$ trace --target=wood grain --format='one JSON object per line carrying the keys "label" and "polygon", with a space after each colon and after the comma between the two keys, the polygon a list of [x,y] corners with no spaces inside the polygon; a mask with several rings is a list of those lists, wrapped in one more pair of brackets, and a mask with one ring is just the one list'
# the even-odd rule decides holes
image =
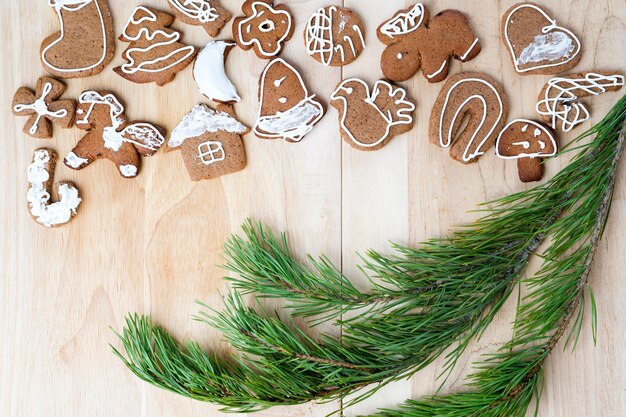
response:
{"label": "wood grain", "polygon": [[[75,181],[85,199],[78,216],[66,227],[48,231],[32,222],[26,207],[26,171],[34,148],[48,145],[64,156],[82,135],[77,129],[56,131],[51,141],[30,139],[21,133],[24,118],[12,118],[9,105],[13,92],[21,85],[32,86],[43,71],[38,61],[39,42],[58,28],[58,22],[45,0],[4,1],[0,8],[0,21],[7,35],[0,42],[0,54],[3,58],[0,117],[5,152],[0,154],[0,226],[4,234],[0,248],[0,415],[23,417],[110,416],[220,416],[216,406],[195,402],[151,387],[132,376],[111,353],[108,343],[119,344],[108,326],[119,329],[127,312],[149,313],[180,338],[195,338],[208,348],[227,351],[219,333],[191,320],[197,298],[219,309],[226,286],[219,267],[222,243],[249,216],[286,231],[297,255],[325,253],[363,288],[367,281],[357,272],[358,253],[372,247],[387,253],[389,240],[413,244],[433,236],[445,235],[452,226],[473,220],[475,204],[525,188],[517,179],[516,166],[488,155],[469,168],[453,161],[443,151],[427,142],[429,112],[441,85],[429,85],[420,74],[404,84],[418,103],[416,128],[376,153],[357,152],[339,139],[336,110],[332,109],[301,144],[263,141],[249,135],[244,139],[250,164],[245,171],[213,181],[190,183],[179,153],[161,153],[145,162],[140,177],[131,181],[121,179],[110,162],[100,161],[78,173],[59,164],[55,179]],[[588,324],[574,353],[557,350],[548,361],[545,391],[538,408],[540,417],[617,416],[626,415],[626,318],[623,251],[626,222],[626,183],[618,181],[611,218],[595,263],[592,282],[599,309],[599,341],[594,348]],[[300,68],[310,89],[326,102],[340,79],[356,75],[371,83],[380,77],[379,58],[383,48],[374,35],[379,22],[412,3],[404,0],[286,0],[297,21],[295,36],[287,45],[283,56]],[[515,0],[495,2],[484,0],[428,2],[432,15],[452,6],[467,13],[482,42],[483,52],[470,63],[453,62],[450,71],[481,70],[502,81],[510,100],[510,117],[534,117],[535,96],[548,77],[516,75],[498,35],[500,16]],[[584,55],[576,70],[597,69],[626,70],[626,3],[622,0],[545,0],[558,22],[576,31],[583,41]],[[165,87],[131,84],[112,72],[125,45],[118,42],[116,60],[99,76],[70,81],[66,96],[75,97],[85,89],[112,89],[126,101],[128,118],[151,120],[171,129],[196,102],[203,101],[187,68]],[[305,55],[302,36],[306,19],[315,9],[330,4],[344,5],[358,12],[367,27],[367,47],[358,61],[342,69],[324,67]],[[228,71],[244,100],[235,109],[242,120],[252,125],[256,114],[258,78],[265,64],[252,53],[234,49],[228,60]],[[440,360],[411,379],[385,388],[369,400],[345,411],[351,417],[435,391]],[[461,363],[470,364],[479,354],[492,351],[509,336],[514,304],[511,299],[481,340],[473,344]],[[337,403],[272,409],[260,416],[324,416],[341,405]],[[619,98],[619,92],[592,99],[593,121],[560,138],[563,143],[601,118]],[[118,34],[121,30],[135,3],[109,0]],[[183,41],[201,47],[208,39],[202,28],[175,23],[184,33]],[[455,372],[446,386],[459,390],[468,366]],[[233,14],[239,13],[240,0],[221,0]],[[564,157],[547,165],[550,176],[568,161]],[[164,0],[141,2],[167,10]],[[619,179],[625,178],[626,164],[621,165]],[[229,25],[219,38],[230,37]]]}

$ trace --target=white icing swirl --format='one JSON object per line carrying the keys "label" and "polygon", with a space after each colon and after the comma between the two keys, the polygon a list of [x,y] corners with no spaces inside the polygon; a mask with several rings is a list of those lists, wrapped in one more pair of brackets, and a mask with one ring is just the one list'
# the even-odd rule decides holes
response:
{"label": "white icing swirl", "polygon": [[570,56],[575,49],[575,46],[571,38],[562,32],[552,32],[546,34],[536,35],[532,43],[525,47],[517,60],[518,65],[548,61],[556,61]]}

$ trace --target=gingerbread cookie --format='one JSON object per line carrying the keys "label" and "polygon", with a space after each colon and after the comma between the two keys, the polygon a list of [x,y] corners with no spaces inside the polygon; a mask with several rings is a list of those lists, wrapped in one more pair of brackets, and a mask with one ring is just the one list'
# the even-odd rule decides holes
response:
{"label": "gingerbread cookie", "polygon": [[62,82],[50,77],[42,77],[37,80],[36,92],[26,87],[20,87],[16,92],[13,98],[12,107],[13,114],[17,116],[29,116],[23,130],[25,134],[29,135],[35,138],[52,138],[52,125],[55,124],[63,128],[70,128],[73,124],[76,107],[75,101],[70,99],[61,100],[57,100],[63,93],[66,87]]}
{"label": "gingerbread cookie", "polygon": [[141,165],[141,156],[150,157],[164,144],[164,129],[155,125],[142,122],[127,123],[124,114],[125,110],[121,103],[112,93],[105,91],[85,91],[80,96],[75,125],[88,132],[65,158],[64,162],[69,167],[76,170],[82,169],[97,159],[106,158],[115,163],[121,175],[126,178],[131,178],[137,176]]}
{"label": "gingerbread cookie", "polygon": [[429,11],[423,4],[418,3],[407,9],[399,11],[390,19],[382,23],[377,30],[378,39],[386,46],[381,58],[381,67],[385,76],[389,79],[397,82],[407,80],[416,74],[420,67],[427,80],[432,83],[443,81],[448,76],[449,62],[451,57],[463,62],[473,59],[481,52],[481,46],[479,40],[473,32],[465,15],[457,10],[444,10],[431,19]]}
{"label": "gingerbread cookie", "polygon": [[567,133],[590,118],[590,114],[585,104],[579,101],[581,98],[594,95],[599,95],[605,92],[620,90],[624,85],[624,75],[603,71],[589,71],[550,79],[540,92],[535,110],[542,116],[543,120],[550,124],[553,129],[560,129]]}
{"label": "gingerbread cookie", "polygon": [[304,136],[310,132],[315,124],[321,119],[324,113],[324,106],[316,99],[314,94],[310,96],[302,78],[295,68],[281,58],[276,58],[267,65],[261,76],[259,83],[259,96],[260,104],[258,116],[253,132],[259,137],[265,139],[283,139],[289,142],[300,142]]}
{"label": "gingerbread cookie", "polygon": [[531,120],[521,119],[517,119],[510,122],[501,132],[496,142],[496,153],[500,158],[507,159],[517,159],[518,169],[518,173],[521,181],[526,183],[538,181],[543,178],[544,170],[542,158],[556,155],[558,148],[553,132],[548,128],[542,124]]}
{"label": "gingerbread cookie", "polygon": [[178,18],[184,22],[191,25],[202,26],[211,37],[216,37],[232,16],[229,12],[220,5],[219,0],[168,0],[169,6]]}
{"label": "gingerbread cookie", "polygon": [[277,55],[281,52],[284,45],[293,35],[294,28],[293,19],[287,7],[283,5],[274,6],[273,0],[246,0],[241,8],[245,16],[238,17],[234,20],[232,29],[235,42],[244,50],[248,50],[253,49],[257,56],[262,59],[269,59]]}
{"label": "gingerbread cookie", "polygon": [[[429,136],[431,142],[444,148],[450,148],[450,156],[454,159],[465,164],[476,162],[479,157],[495,143],[497,136],[506,122],[508,111],[508,100],[500,84],[484,74],[468,72],[456,74],[448,79],[441,90],[431,113],[429,128]],[[460,130],[467,117],[468,121],[464,128]]]}
{"label": "gingerbread cookie", "polygon": [[174,22],[174,16],[143,6],[138,6],[133,12],[126,25],[123,34],[118,38],[122,41],[131,43],[123,53],[122,58],[127,62],[113,70],[118,74],[132,82],[141,83],[153,82],[161,86],[173,80],[176,74],[188,66],[193,60],[197,50],[192,46],[185,45],[179,42],[181,37],[180,33],[168,27]]}
{"label": "gingerbread cookie", "polygon": [[312,56],[315,60],[327,66],[341,66],[346,65],[356,60],[365,47],[365,29],[362,21],[351,9],[335,6],[330,6],[317,10],[309,19],[305,31],[305,42],[308,54]]}
{"label": "gingerbread cookie", "polygon": [[387,82],[382,80],[376,82],[371,92],[368,85],[360,79],[352,78],[341,82],[333,93],[330,104],[338,110],[339,116],[340,133],[344,140],[353,147],[360,150],[371,151],[382,148],[394,137],[412,130],[415,123],[414,119],[415,103],[407,97],[407,92],[403,88],[394,86]]}
{"label": "gingerbread cookie", "polygon": [[503,41],[508,49],[516,71],[522,75],[533,74],[555,74],[569,70],[577,65],[581,58],[581,43],[574,33],[567,29],[558,25],[544,10],[541,6],[534,3],[527,2],[516,4],[506,11],[502,18],[501,31]]}
{"label": "gingerbread cookie", "polygon": [[209,41],[203,49],[199,52],[193,67],[193,76],[201,93],[211,100],[221,103],[230,103],[239,102],[240,98],[235,87],[226,74],[225,65],[225,61],[229,52],[235,44],[234,42],[224,41]]}
{"label": "gingerbread cookie", "polygon": [[57,157],[56,153],[49,149],[41,148],[34,151],[32,164],[28,167],[28,177],[29,187],[27,195],[27,200],[32,218],[39,224],[46,227],[51,227],[60,226],[68,222],[77,214],[77,210],[81,202],[77,188],[71,182],[60,182],[56,184],[59,200],[51,203],[52,189]]}
{"label": "gingerbread cookie", "polygon": [[197,104],[173,131],[168,142],[168,149],[180,149],[188,172],[192,180],[196,181],[215,178],[244,169],[246,165],[245,152],[241,136],[248,133],[250,129],[234,118],[231,107],[223,105],[218,106],[218,110],[214,110],[203,104]]}
{"label": "gingerbread cookie", "polygon": [[67,78],[85,77],[100,73],[113,58],[115,49],[115,40],[113,24],[108,5],[106,0],[50,0],[49,4],[53,7],[59,18],[61,31],[51,35],[44,40],[41,45],[40,58],[45,70],[58,77]]}

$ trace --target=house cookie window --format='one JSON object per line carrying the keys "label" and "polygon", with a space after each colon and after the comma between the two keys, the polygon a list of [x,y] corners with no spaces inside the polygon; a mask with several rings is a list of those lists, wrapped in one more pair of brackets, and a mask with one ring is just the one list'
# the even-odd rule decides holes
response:
{"label": "house cookie window", "polygon": [[221,161],[225,159],[225,154],[223,146],[220,142],[210,141],[202,143],[198,146],[198,155],[203,164],[208,165]]}

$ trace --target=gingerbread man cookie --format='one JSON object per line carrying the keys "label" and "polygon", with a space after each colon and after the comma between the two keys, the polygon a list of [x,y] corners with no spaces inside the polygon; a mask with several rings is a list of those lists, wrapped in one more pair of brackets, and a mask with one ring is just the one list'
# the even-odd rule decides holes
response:
{"label": "gingerbread man cookie", "polygon": [[309,19],[305,31],[305,44],[309,55],[319,62],[327,66],[341,66],[346,65],[356,60],[365,47],[365,28],[359,16],[350,9],[336,6],[329,6],[316,11]]}
{"label": "gingerbread man cookie", "polygon": [[68,222],[77,214],[77,210],[81,202],[77,188],[71,182],[61,182],[56,184],[59,198],[58,202],[51,202],[53,181],[57,158],[56,153],[49,149],[41,148],[34,151],[32,164],[28,167],[28,177],[29,187],[27,195],[27,200],[32,218],[39,224],[46,227],[53,227],[60,226]]}
{"label": "gingerbread man cookie", "polygon": [[590,113],[585,104],[581,102],[580,98],[600,94],[611,91],[619,91],[624,85],[624,75],[603,71],[589,71],[550,79],[540,92],[536,110],[542,117],[554,129],[558,128],[567,133],[590,118]]}
{"label": "gingerbread man cookie", "polygon": [[13,114],[17,116],[30,116],[23,129],[24,133],[35,138],[52,138],[52,125],[55,124],[63,128],[70,128],[73,124],[76,107],[75,101],[70,99],[57,100],[63,93],[66,87],[62,82],[50,77],[42,77],[37,80],[36,92],[26,87],[20,87],[16,92],[13,98],[12,107]]}
{"label": "gingerbread man cookie", "polygon": [[542,124],[531,120],[523,119],[516,119],[509,123],[501,132],[496,142],[496,153],[500,158],[507,159],[517,159],[518,173],[521,181],[526,183],[538,181],[542,179],[544,174],[543,158],[556,155],[558,148],[553,132],[548,128]]}
{"label": "gingerbread man cookie", "polygon": [[247,134],[250,129],[235,118],[231,108],[225,105],[218,106],[218,110],[214,110],[203,104],[197,104],[172,132],[168,144],[168,149],[180,149],[188,172],[193,181],[211,179],[244,169],[246,165],[245,151],[241,136]]}
{"label": "gingerbread man cookie", "polygon": [[581,58],[581,43],[575,34],[569,30],[558,25],[540,6],[534,3],[526,2],[516,4],[507,10],[502,17],[501,31],[503,41],[508,49],[515,69],[520,75],[537,74],[557,74],[569,70],[577,65]]}
{"label": "gingerbread man cookie", "polygon": [[382,80],[376,82],[371,92],[368,85],[360,79],[353,78],[341,81],[331,98],[331,105],[337,109],[339,113],[340,132],[345,142],[349,144],[356,149],[367,151],[377,150],[383,147],[394,137],[409,131],[414,127],[414,119],[415,103],[407,97],[407,91]]}
{"label": "gingerbread man cookie", "polygon": [[88,132],[65,158],[65,164],[72,169],[79,170],[84,168],[97,159],[106,158],[115,163],[120,174],[127,179],[138,175],[141,163],[141,156],[148,157],[154,155],[164,142],[164,129],[152,124],[141,122],[127,123],[124,114],[124,108],[118,99],[112,93],[105,91],[85,91],[80,96],[75,125]]}
{"label": "gingerbread man cookie", "polygon": [[176,74],[188,66],[193,60],[196,54],[196,49],[192,46],[185,45],[179,42],[181,37],[180,33],[168,27],[174,22],[174,16],[148,7],[138,6],[133,12],[126,25],[123,34],[118,38],[122,41],[130,43],[127,49],[123,52],[122,56],[127,62],[113,70],[119,75],[133,82],[140,83],[154,82],[161,86],[173,80]]}
{"label": "gingerbread man cookie", "polygon": [[397,82],[407,80],[416,74],[420,67],[427,80],[432,83],[443,81],[448,75],[450,57],[465,62],[476,57],[482,49],[479,40],[473,32],[465,15],[455,10],[444,10],[431,19],[428,8],[420,2],[407,9],[399,11],[390,19],[382,23],[377,30],[377,34],[380,41],[387,46],[384,51],[381,58],[381,67],[385,76],[389,79]]}
{"label": "gingerbread man cookie", "polygon": [[49,0],[49,4],[53,7],[58,16],[62,30],[51,35],[42,42],[41,47],[40,58],[45,70],[57,77],[66,78],[86,77],[97,74],[102,71],[114,57],[115,45],[115,40],[113,24],[108,5],[106,0]]}
{"label": "gingerbread man cookie", "polygon": [[219,0],[168,0],[168,4],[177,17],[185,23],[197,26],[202,26],[211,37],[216,37],[232,16],[229,12],[220,5]]}
{"label": "gingerbread man cookie", "polygon": [[289,142],[299,142],[311,131],[313,127],[322,117],[324,113],[324,107],[319,101],[315,99],[315,95],[310,95],[302,78],[295,68],[281,58],[276,58],[267,65],[261,76],[259,83],[259,95],[260,105],[257,120],[253,131],[259,137],[265,139],[283,139]]}
{"label": "gingerbread man cookie", "polygon": [[235,41],[242,49],[247,50],[253,49],[257,56],[262,59],[270,59],[280,53],[285,43],[292,37],[294,29],[293,19],[287,7],[283,5],[274,6],[273,0],[246,0],[241,8],[245,16],[238,17],[234,20],[232,29]]}
{"label": "gingerbread man cookie", "polygon": [[[508,100],[501,85],[490,77],[483,74],[470,72],[456,74],[448,79],[441,90],[433,108],[430,119],[429,134],[431,142],[444,148],[450,148],[450,156],[454,159],[465,164],[473,163],[490,148],[495,144],[496,139],[506,122],[508,114]],[[467,124],[463,123],[468,118]]]}

